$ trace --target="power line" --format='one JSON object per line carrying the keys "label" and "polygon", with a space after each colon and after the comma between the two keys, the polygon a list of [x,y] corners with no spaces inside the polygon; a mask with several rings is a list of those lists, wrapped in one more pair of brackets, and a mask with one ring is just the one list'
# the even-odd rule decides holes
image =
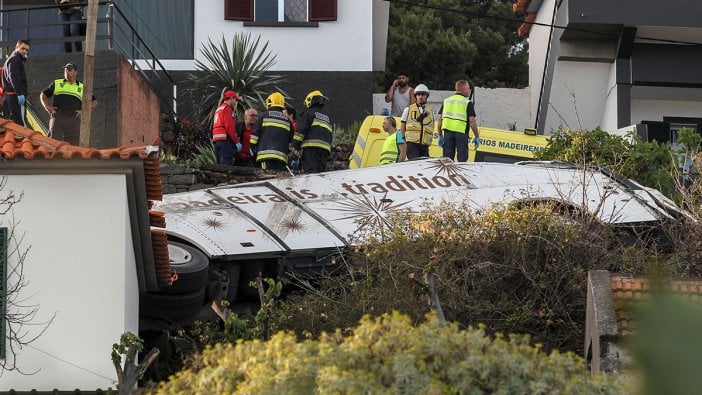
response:
{"label": "power line", "polygon": [[[516,24],[521,24],[525,23],[533,25],[559,29],[576,32],[586,33],[616,38],[621,36],[615,33],[611,33],[579,28],[575,28],[547,23],[533,22],[526,22],[522,19],[510,18],[463,10],[434,6],[426,4],[419,4],[401,0],[383,0],[387,2],[406,5],[412,7],[416,7],[434,10],[444,12],[451,12],[473,17],[478,18],[492,19],[501,21],[512,22]],[[643,40],[674,44],[695,45],[702,45],[702,43],[651,37],[639,36],[635,36],[636,39]]]}
{"label": "power line", "polygon": [[110,381],[111,383],[116,384],[116,381],[112,378],[105,376],[101,374],[80,366],[48,352],[40,349],[27,343],[27,346],[48,356],[74,367],[99,377]]}

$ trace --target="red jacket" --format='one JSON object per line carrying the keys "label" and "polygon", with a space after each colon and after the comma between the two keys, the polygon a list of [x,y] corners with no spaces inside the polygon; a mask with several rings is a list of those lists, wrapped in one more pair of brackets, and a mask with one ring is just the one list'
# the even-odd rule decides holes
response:
{"label": "red jacket", "polygon": [[213,128],[212,130],[213,142],[220,141],[226,141],[228,138],[235,143],[239,142],[236,130],[236,121],[234,117],[232,108],[227,103],[222,103],[217,109],[215,113]]}

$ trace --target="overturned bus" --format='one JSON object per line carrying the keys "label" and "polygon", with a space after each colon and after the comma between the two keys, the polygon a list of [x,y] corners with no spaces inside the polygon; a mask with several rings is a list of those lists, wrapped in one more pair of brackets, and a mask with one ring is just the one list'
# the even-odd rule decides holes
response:
{"label": "overturned bus", "polygon": [[232,302],[247,294],[256,295],[257,291],[249,286],[249,282],[259,276],[279,278],[289,273],[310,273],[333,264],[339,253],[352,244],[372,226],[385,226],[387,218],[397,212],[419,212],[426,203],[445,201],[460,203],[472,210],[479,211],[500,203],[553,202],[563,207],[586,211],[604,223],[628,227],[656,225],[664,221],[679,219],[684,213],[659,192],[600,169],[585,169],[562,163],[530,161],[513,164],[479,162],[457,163],[445,158],[404,162],[382,166],[306,175],[225,186],[168,195],[153,208],[165,212],[171,264],[175,280],[170,288],[141,296],[142,314],[153,319],[192,320],[210,301],[226,299]]}

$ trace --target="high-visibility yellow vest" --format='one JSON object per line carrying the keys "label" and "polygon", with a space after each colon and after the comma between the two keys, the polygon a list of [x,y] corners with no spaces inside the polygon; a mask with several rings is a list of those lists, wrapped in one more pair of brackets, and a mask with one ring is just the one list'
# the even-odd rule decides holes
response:
{"label": "high-visibility yellow vest", "polygon": [[78,81],[72,84],[65,79],[61,78],[54,81],[54,95],[69,95],[74,97],[82,102],[83,96],[83,84]]}
{"label": "high-visibility yellow vest", "polygon": [[380,165],[394,163],[398,162],[399,156],[399,150],[397,142],[397,131],[386,138],[383,147],[380,157]]}
{"label": "high-visibility yellow vest", "polygon": [[405,140],[410,143],[419,143],[428,146],[432,145],[434,126],[434,117],[431,109],[426,106],[424,108],[425,115],[420,122],[417,118],[421,115],[419,107],[416,103],[409,105],[407,121],[405,129]]}
{"label": "high-visibility yellow vest", "polygon": [[470,99],[460,94],[457,93],[443,100],[442,119],[442,128],[453,132],[462,133],[466,133],[468,122],[468,106],[471,102]]}

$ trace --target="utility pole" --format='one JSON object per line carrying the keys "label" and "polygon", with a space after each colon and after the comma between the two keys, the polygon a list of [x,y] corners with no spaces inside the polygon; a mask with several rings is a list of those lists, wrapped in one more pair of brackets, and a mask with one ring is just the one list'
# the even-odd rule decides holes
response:
{"label": "utility pole", "polygon": [[90,144],[90,139],[91,135],[90,130],[92,114],[93,78],[94,61],[98,5],[99,0],[88,0],[88,9],[86,21],[86,41],[84,58],[83,91],[82,112],[79,143],[81,147],[88,147]]}

